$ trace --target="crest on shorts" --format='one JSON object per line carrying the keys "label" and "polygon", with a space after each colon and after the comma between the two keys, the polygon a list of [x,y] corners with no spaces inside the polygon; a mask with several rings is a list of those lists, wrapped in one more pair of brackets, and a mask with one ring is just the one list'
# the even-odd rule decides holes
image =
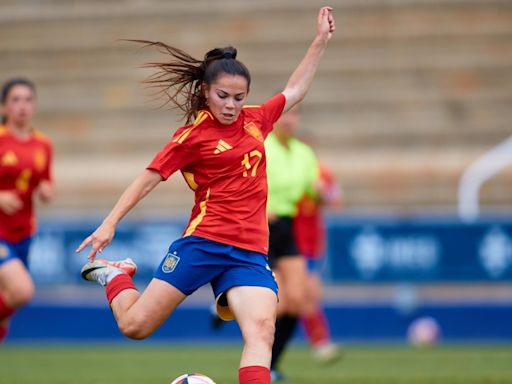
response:
{"label": "crest on shorts", "polygon": [[170,273],[174,271],[180,259],[177,255],[175,251],[173,253],[169,252],[166,257],[162,265],[162,271],[165,273]]}

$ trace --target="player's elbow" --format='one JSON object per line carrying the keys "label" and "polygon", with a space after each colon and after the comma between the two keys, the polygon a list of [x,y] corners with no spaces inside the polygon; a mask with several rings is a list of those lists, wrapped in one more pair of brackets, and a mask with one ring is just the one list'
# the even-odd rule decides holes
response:
{"label": "player's elbow", "polygon": [[284,94],[286,101],[286,109],[288,110],[294,106],[295,105],[299,103],[305,98],[306,94],[306,89],[302,87],[299,85],[287,85],[287,86],[283,91],[282,93]]}

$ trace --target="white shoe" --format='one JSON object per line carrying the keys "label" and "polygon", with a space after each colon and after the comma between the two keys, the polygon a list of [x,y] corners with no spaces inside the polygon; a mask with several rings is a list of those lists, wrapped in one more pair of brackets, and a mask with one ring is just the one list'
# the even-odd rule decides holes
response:
{"label": "white shoe", "polygon": [[326,364],[334,362],[338,360],[342,357],[342,353],[340,349],[336,344],[330,342],[325,344],[318,346],[314,348],[314,357],[319,361]]}
{"label": "white shoe", "polygon": [[115,276],[119,274],[126,274],[132,277],[136,274],[137,267],[131,258],[127,258],[119,261],[111,261],[104,259],[97,259],[84,265],[81,271],[81,276],[86,280],[96,282],[104,286]]}

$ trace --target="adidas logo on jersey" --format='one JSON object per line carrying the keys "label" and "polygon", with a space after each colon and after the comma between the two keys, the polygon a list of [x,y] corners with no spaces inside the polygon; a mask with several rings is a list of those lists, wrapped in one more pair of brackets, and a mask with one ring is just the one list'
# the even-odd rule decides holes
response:
{"label": "adidas logo on jersey", "polygon": [[220,139],[217,144],[214,154],[218,154],[225,151],[232,149],[232,146],[228,144],[228,143],[221,139]]}
{"label": "adidas logo on jersey", "polygon": [[5,153],[0,162],[1,165],[6,166],[13,166],[17,164],[18,162],[18,160],[15,153],[13,151],[9,151]]}

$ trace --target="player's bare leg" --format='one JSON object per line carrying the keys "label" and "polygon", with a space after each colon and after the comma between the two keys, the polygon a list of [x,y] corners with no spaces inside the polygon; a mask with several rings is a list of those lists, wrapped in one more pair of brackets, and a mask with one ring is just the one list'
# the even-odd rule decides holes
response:
{"label": "player's bare leg", "polygon": [[235,317],[240,327],[245,344],[240,366],[254,365],[269,366],[270,361],[277,307],[277,296],[270,288],[261,287],[243,286],[231,288],[227,293],[229,306]]}
{"label": "player's bare leg", "polygon": [[330,335],[329,326],[328,322],[321,304],[323,287],[319,274],[314,273],[308,273],[306,281],[307,290],[306,291],[306,297],[302,321],[307,338],[313,349],[314,358],[323,363],[331,363],[336,361],[342,357],[339,346],[332,342]]}
{"label": "player's bare leg", "polygon": [[313,314],[317,309],[320,304],[322,297],[323,292],[322,285],[320,278],[317,273],[307,273],[306,278],[306,288],[304,304],[303,309],[303,315],[306,316]]}
{"label": "player's bare leg", "polygon": [[23,263],[19,260],[15,259],[5,263],[0,269],[0,291],[3,299],[7,305],[14,309],[18,308],[28,303],[32,299],[34,292],[34,284],[29,272]]}
{"label": "player's bare leg", "polygon": [[305,259],[301,256],[297,256],[293,257],[286,257],[278,260],[274,269],[275,272],[278,277],[278,282],[280,289],[280,293],[279,314],[285,313],[298,316],[301,315],[304,310],[306,290],[307,269]]}
{"label": "player's bare leg", "polygon": [[168,283],[157,279],[153,279],[142,294],[134,289],[126,289],[119,293],[111,302],[111,308],[118,324],[120,331],[126,336],[133,339],[144,339],[153,333],[171,314],[174,310],[187,296]]}
{"label": "player's bare leg", "polygon": [[240,383],[244,383],[246,378],[249,380],[261,380],[253,382],[262,383],[270,383],[270,373],[269,369],[275,330],[275,324],[277,309],[277,299],[276,295],[272,290],[262,287],[242,286],[231,288],[227,293],[229,306],[235,317],[240,327],[244,341],[244,346],[240,363]]}
{"label": "player's bare leg", "polygon": [[15,259],[4,263],[0,268],[0,343],[2,343],[7,334],[10,318],[18,308],[26,304],[32,299],[34,292],[34,284],[30,275],[24,264],[19,260]]}
{"label": "player's bare leg", "polygon": [[133,339],[144,339],[153,333],[170,315],[173,311],[187,296],[168,283],[154,278],[142,294],[136,289],[131,278],[136,273],[136,264],[130,259],[118,261],[112,261],[101,259],[97,259],[88,263],[82,268],[81,274],[84,279],[96,282],[105,287],[108,300],[120,330],[126,336]]}

